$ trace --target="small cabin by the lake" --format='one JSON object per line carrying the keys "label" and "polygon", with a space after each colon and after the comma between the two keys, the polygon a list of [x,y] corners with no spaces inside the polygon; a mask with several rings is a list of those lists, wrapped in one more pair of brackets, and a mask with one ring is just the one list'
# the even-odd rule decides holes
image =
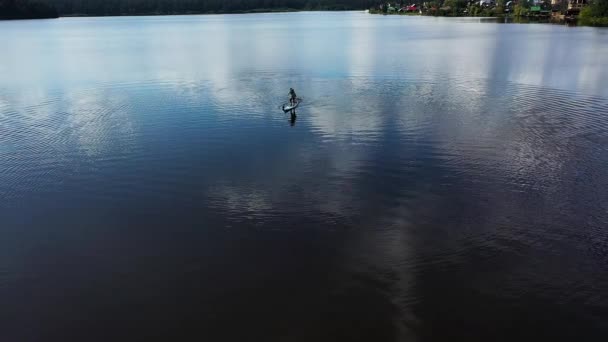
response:
{"label": "small cabin by the lake", "polygon": [[566,13],[565,12],[566,17],[571,17],[569,18],[575,17],[579,15],[582,8],[588,5],[588,0],[570,0],[568,3],[568,7]]}

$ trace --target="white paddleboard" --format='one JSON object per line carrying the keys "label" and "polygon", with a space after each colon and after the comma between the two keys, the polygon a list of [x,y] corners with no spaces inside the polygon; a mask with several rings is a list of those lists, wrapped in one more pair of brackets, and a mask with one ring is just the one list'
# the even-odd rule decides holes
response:
{"label": "white paddleboard", "polygon": [[301,100],[299,99],[297,99],[295,104],[292,105],[288,103],[284,104],[283,103],[282,110],[285,112],[287,112],[297,108],[301,102]]}

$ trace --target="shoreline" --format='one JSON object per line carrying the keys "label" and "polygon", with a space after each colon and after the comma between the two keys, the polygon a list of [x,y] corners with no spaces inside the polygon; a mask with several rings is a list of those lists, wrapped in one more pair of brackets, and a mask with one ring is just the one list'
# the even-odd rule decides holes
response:
{"label": "shoreline", "polygon": [[220,15],[243,14],[284,13],[309,12],[338,12],[361,11],[367,11],[367,9],[304,9],[282,8],[271,9],[262,8],[256,9],[237,11],[216,11],[194,12],[158,13],[160,12],[134,13],[108,14],[81,14],[83,13],[61,15],[54,17],[13,18],[0,18],[0,21],[19,20],[55,19],[66,18],[80,18],[103,17],[132,17],[155,16],[165,16],[200,15]]}
{"label": "shoreline", "polygon": [[[377,10],[369,9],[305,9],[283,8],[261,8],[256,9],[237,11],[216,11],[194,12],[161,13],[157,12],[137,13],[107,14],[70,14],[48,17],[1,18],[0,21],[33,20],[42,20],[66,18],[116,17],[173,16],[200,15],[263,14],[280,13],[315,12],[356,12],[361,11],[372,15],[395,16],[445,17],[446,18],[473,18],[503,20],[509,20],[509,23],[519,23],[540,22],[554,24],[563,24],[569,21],[557,20],[553,17],[528,15],[518,16],[511,14],[492,16],[447,15],[435,15],[416,12],[395,12],[385,13]],[[579,18],[575,21],[579,26],[602,27],[608,27],[608,17],[594,17],[592,18]]]}
{"label": "shoreline", "polygon": [[72,14],[60,15],[59,18],[67,18],[90,17],[129,17],[152,16],[170,16],[193,15],[213,15],[236,14],[246,14],[269,13],[278,13],[301,12],[307,10],[300,10],[285,8],[279,9],[258,9],[254,10],[234,11],[227,12],[221,11],[192,12],[161,13],[156,12],[138,13],[105,14],[104,15],[94,14]]}
{"label": "shoreline", "polygon": [[552,24],[563,24],[574,23],[574,26],[603,27],[608,27],[608,17],[576,18],[573,20],[558,19],[552,16],[519,15],[509,14],[504,14],[493,16],[481,16],[459,15],[440,15],[426,14],[418,12],[396,12],[386,13],[376,10],[369,10],[369,14],[391,16],[409,16],[432,17],[455,18],[473,18],[486,19],[505,20],[509,20],[509,23],[519,23],[523,24],[528,23],[536,23],[536,22]]}

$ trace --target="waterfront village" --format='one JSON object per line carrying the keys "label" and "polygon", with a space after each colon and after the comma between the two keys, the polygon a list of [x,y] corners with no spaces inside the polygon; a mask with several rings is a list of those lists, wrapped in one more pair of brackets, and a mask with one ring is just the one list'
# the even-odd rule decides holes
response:
{"label": "waterfront village", "polygon": [[406,3],[402,1],[398,3],[382,3],[370,9],[370,13],[387,14],[418,15],[453,16],[496,17],[536,18],[541,19],[564,21],[577,21],[582,9],[588,5],[588,0],[496,0],[440,0],[438,1],[428,1],[417,3]]}

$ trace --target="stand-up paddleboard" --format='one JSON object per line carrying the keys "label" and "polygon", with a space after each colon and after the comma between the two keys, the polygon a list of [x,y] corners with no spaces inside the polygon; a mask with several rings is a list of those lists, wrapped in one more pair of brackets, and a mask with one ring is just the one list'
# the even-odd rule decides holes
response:
{"label": "stand-up paddleboard", "polygon": [[283,107],[281,107],[284,112],[287,112],[296,109],[302,101],[301,99],[296,99],[296,100],[295,104],[286,103],[281,106]]}

